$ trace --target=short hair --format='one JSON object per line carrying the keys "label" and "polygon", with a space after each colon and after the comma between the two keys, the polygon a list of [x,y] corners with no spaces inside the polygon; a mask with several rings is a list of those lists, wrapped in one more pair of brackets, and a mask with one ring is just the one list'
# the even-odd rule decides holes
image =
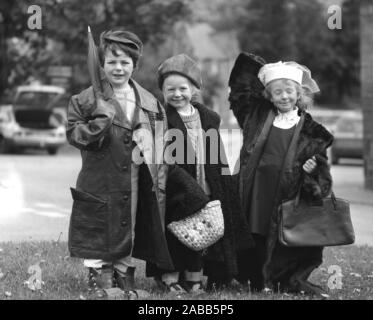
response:
{"label": "short hair", "polygon": [[295,85],[296,90],[299,95],[299,97],[296,103],[299,109],[304,110],[308,109],[308,108],[312,107],[313,103],[313,95],[311,91],[305,87],[303,87],[298,83],[292,80],[288,79],[278,79],[269,83],[268,83],[263,92],[263,96],[268,100],[272,99],[271,98],[271,87],[274,82],[275,81],[281,81],[286,84],[287,84],[291,83]]}

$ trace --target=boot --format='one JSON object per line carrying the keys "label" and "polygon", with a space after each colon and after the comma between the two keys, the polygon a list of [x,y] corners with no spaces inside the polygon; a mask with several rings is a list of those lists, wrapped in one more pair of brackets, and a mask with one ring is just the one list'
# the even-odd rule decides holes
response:
{"label": "boot", "polygon": [[323,294],[326,294],[326,292],[322,287],[312,283],[308,281],[300,281],[298,287],[299,291],[303,291],[307,294],[319,297],[322,297]]}
{"label": "boot", "polygon": [[188,293],[196,295],[200,295],[205,293],[205,291],[203,287],[202,281],[184,281],[182,284],[182,286]]}
{"label": "boot", "polygon": [[116,284],[121,290],[125,291],[129,291],[134,290],[135,285],[134,278],[135,268],[133,267],[128,267],[126,272],[124,273],[121,272],[115,269],[114,272],[114,276],[116,283]]}
{"label": "boot", "polygon": [[114,272],[114,276],[116,284],[116,286],[122,290],[123,290],[125,297],[125,299],[131,300],[144,299],[148,299],[150,295],[146,290],[139,289],[135,289],[135,283],[134,279],[135,267],[128,267],[126,272],[124,273],[121,272],[115,269]]}
{"label": "boot", "polygon": [[293,290],[298,292],[303,291],[307,294],[321,297],[322,295],[326,293],[324,289],[321,287],[308,281],[308,278],[312,272],[316,267],[313,265],[305,269],[297,272],[296,274],[291,277],[289,283]]}
{"label": "boot", "polygon": [[114,284],[113,283],[113,271],[112,266],[108,265],[105,265],[101,268],[89,268],[88,281],[88,289],[89,291],[94,293],[98,298],[102,298],[106,295],[105,294],[104,290],[112,288]]}

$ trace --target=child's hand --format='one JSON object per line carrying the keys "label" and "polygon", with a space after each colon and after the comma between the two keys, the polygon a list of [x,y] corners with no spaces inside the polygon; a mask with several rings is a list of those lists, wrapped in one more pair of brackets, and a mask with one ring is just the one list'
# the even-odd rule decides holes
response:
{"label": "child's hand", "polygon": [[317,166],[316,159],[314,155],[313,157],[309,159],[304,163],[303,168],[304,171],[309,174],[313,172]]}

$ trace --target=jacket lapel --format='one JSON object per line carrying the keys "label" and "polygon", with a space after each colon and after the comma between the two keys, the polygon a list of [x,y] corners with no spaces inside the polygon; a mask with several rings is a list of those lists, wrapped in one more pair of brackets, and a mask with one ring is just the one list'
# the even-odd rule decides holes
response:
{"label": "jacket lapel", "polygon": [[303,149],[304,148],[306,143],[305,139],[300,139],[301,130],[303,129],[304,122],[305,118],[305,114],[302,114],[298,123],[296,127],[293,135],[287,152],[285,158],[283,166],[283,172],[288,172],[292,171],[292,168],[294,160],[296,153]]}
{"label": "jacket lapel", "polygon": [[142,153],[144,162],[145,162],[149,170],[153,183],[153,191],[156,191],[158,184],[158,169],[157,164],[161,163],[159,157],[163,155],[156,154],[156,144],[163,143],[163,142],[154,139],[152,128],[149,117],[149,111],[158,113],[157,106],[153,106],[156,100],[152,101],[146,96],[141,88],[135,81],[131,80],[135,92],[136,100],[136,109],[133,126],[133,140],[136,144],[138,151]]}
{"label": "jacket lapel", "polygon": [[202,129],[206,132],[208,131],[208,129],[212,128],[212,126],[209,120],[209,118],[203,107],[202,107],[198,104],[194,104],[194,107],[198,110],[200,117]]}
{"label": "jacket lapel", "polygon": [[155,113],[159,113],[159,111],[157,105],[157,100],[150,93],[140,86],[137,82],[130,78],[129,83],[131,84],[135,91],[136,103],[139,107],[146,110],[147,111]]}
{"label": "jacket lapel", "polygon": [[187,163],[188,165],[189,161],[195,161],[195,152],[192,146],[192,143],[190,139],[186,128],[178,112],[173,107],[168,105],[167,108],[167,120],[171,128],[174,128],[182,131],[184,140],[184,144],[183,146],[185,151],[184,155],[184,159],[186,165]]}
{"label": "jacket lapel", "polygon": [[246,195],[241,198],[242,204],[243,212],[247,212],[248,196],[250,191],[247,187],[251,185],[250,181],[257,166],[261,155],[262,155],[263,150],[275,117],[275,112],[271,109],[270,109],[266,119],[264,122],[262,130],[260,130],[260,134],[254,140],[252,144],[253,146],[252,153],[248,161],[242,168],[239,175],[239,191],[241,195]]}
{"label": "jacket lapel", "polygon": [[187,131],[185,126],[180,116],[176,110],[171,106],[167,105],[167,112],[166,110],[167,115],[167,119],[170,127],[178,129],[182,131],[184,136],[184,138],[187,134]]}

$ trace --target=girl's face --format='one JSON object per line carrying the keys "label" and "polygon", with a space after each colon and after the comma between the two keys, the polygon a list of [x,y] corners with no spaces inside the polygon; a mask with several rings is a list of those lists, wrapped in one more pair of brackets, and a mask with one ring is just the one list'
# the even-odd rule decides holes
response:
{"label": "girl's face", "polygon": [[124,87],[127,83],[133,72],[134,68],[133,62],[132,58],[123,51],[119,49],[115,50],[116,56],[109,49],[105,53],[104,67],[103,65],[104,72],[108,80],[113,87],[120,88]]}
{"label": "girl's face", "polygon": [[287,112],[294,109],[297,101],[300,95],[294,82],[290,80],[279,79],[274,81],[270,83],[270,89],[271,101],[281,113]]}
{"label": "girl's face", "polygon": [[186,109],[189,105],[193,94],[191,85],[188,79],[180,75],[173,74],[166,77],[163,84],[163,94],[166,102],[172,106],[180,111]]}

